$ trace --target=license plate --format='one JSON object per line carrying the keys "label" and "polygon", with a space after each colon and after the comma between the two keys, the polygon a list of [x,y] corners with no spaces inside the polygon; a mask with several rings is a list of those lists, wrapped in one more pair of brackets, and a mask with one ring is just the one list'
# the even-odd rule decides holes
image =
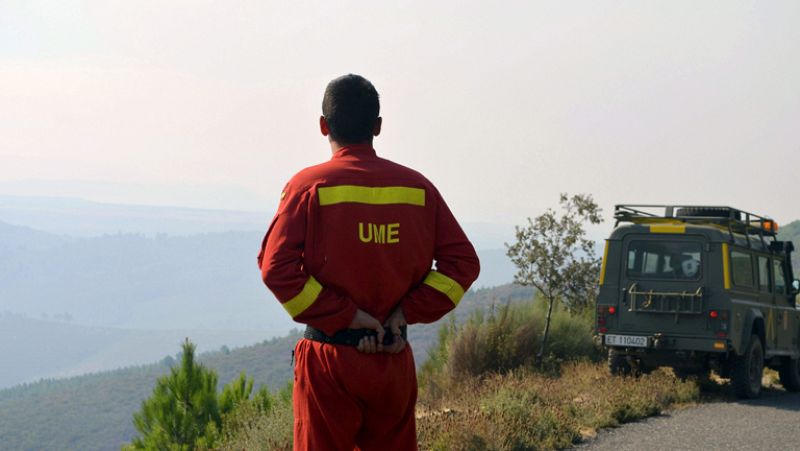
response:
{"label": "license plate", "polygon": [[638,336],[616,335],[605,335],[605,344],[609,346],[634,347],[647,347],[647,337]]}

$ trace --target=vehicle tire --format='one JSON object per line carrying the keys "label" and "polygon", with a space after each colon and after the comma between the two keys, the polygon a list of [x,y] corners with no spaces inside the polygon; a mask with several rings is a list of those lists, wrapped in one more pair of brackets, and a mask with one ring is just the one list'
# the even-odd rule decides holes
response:
{"label": "vehicle tire", "polygon": [[787,391],[794,392],[800,391],[800,359],[796,359],[786,358],[780,368],[779,373],[780,382]]}
{"label": "vehicle tire", "polygon": [[733,361],[731,376],[731,385],[736,396],[743,399],[750,399],[757,398],[761,392],[761,383],[763,375],[764,361],[764,352],[758,335],[751,335],[750,341],[745,351],[744,355],[735,357]]}
{"label": "vehicle tire", "polygon": [[608,356],[608,367],[610,375],[619,376],[626,376],[632,374],[632,369],[630,364],[624,354],[620,354],[612,348],[613,349],[609,349]]}
{"label": "vehicle tire", "polygon": [[[731,209],[727,208],[713,208],[705,207],[701,208],[693,207],[684,207],[676,210],[675,215],[680,217],[681,216],[713,217],[728,218],[730,217]],[[734,212],[734,219],[741,220],[741,216],[739,212]]]}

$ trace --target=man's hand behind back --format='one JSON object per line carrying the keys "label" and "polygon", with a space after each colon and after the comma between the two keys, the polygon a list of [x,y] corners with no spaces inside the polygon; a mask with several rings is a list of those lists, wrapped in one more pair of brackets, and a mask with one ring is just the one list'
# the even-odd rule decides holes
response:
{"label": "man's hand behind back", "polygon": [[[385,327],[381,325],[379,321],[371,315],[360,309],[358,309],[349,327],[352,329],[371,329],[376,331],[376,336],[368,336],[361,339],[357,347],[360,352],[369,353],[383,352],[392,353],[398,353],[405,348],[406,342],[401,335],[400,326],[406,325],[406,321],[401,309],[397,308],[386,321]],[[387,327],[393,335],[393,340],[392,344],[387,346],[383,345],[383,341]]]}
{"label": "man's hand behind back", "polygon": [[367,353],[375,353],[383,350],[382,342],[386,331],[378,320],[368,313],[360,309],[358,309],[349,327],[351,329],[371,329],[376,331],[377,336],[368,336],[361,339],[357,347],[359,351]]}
{"label": "man's hand behind back", "polygon": [[383,351],[390,353],[397,353],[403,350],[406,344],[406,340],[402,336],[401,330],[400,328],[407,325],[407,323],[402,309],[398,306],[390,315],[383,326],[390,331],[389,332],[393,334],[393,340],[392,345],[384,347]]}

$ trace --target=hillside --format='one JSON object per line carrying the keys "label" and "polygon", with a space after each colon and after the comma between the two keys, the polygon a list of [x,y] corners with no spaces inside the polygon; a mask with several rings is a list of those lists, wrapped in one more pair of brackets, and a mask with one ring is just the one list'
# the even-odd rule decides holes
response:
{"label": "hillside", "polygon": [[[137,411],[142,400],[149,396],[156,379],[167,372],[175,357],[166,357],[160,363],[58,380],[48,380],[0,391],[0,448],[7,450],[38,449],[69,450],[103,450],[118,449],[122,443],[130,440],[135,432],[132,423],[132,413]],[[295,332],[287,336],[232,351],[206,353],[201,358],[202,362],[218,371],[221,384],[229,382],[243,370],[257,379],[259,383],[272,387],[280,387],[291,377],[290,350],[300,334]],[[179,343],[175,343],[174,349],[179,349]]]}
{"label": "hillside", "polygon": [[259,279],[255,258],[261,238],[259,233],[227,232],[184,237],[131,235],[112,235],[64,240],[52,240],[48,246],[26,246],[16,239],[0,243],[0,311],[8,311],[38,318],[66,314],[78,325],[148,329],[279,329],[285,332],[291,326],[281,308],[268,293]]}
{"label": "hillside", "polygon": [[[0,222],[0,357],[4,363],[0,370],[0,388],[41,378],[60,377],[147,363],[174,351],[175,343],[187,336],[198,341],[201,351],[226,346],[235,347],[286,334],[294,325],[279,304],[262,284],[255,263],[255,254],[262,237],[260,232],[235,231],[185,236],[122,234],[78,238],[51,234],[30,228]],[[479,251],[485,269],[475,287],[508,283],[512,278],[513,268],[502,250]]]}
{"label": "hillside", "polygon": [[175,345],[187,337],[200,345],[197,351],[202,352],[218,349],[222,346],[235,347],[253,344],[273,336],[285,335],[286,331],[200,330],[138,330],[81,326],[67,323],[65,317],[58,317],[53,320],[41,320],[0,312],[0,353],[3,363],[0,367],[0,389],[44,378],[66,377],[136,365],[152,363],[175,349]]}
{"label": "hillside", "polygon": [[[0,391],[0,441],[3,449],[106,450],[116,448],[123,442],[130,440],[134,433],[131,418],[142,400],[148,396],[158,376],[166,372],[172,357],[167,357],[157,364],[136,367],[60,380],[49,380]],[[243,371],[256,380],[256,387],[265,384],[272,389],[279,388],[291,378],[291,350],[299,335],[297,331],[288,336],[237,349],[207,353],[201,356],[201,361],[218,372],[221,384],[227,383]],[[534,293],[531,289],[506,285],[493,288],[470,291],[452,314],[436,324],[411,326],[409,334],[418,365],[426,359],[428,349],[435,340],[439,327],[449,320],[461,321],[473,311],[489,309],[498,304],[530,299]],[[177,341],[173,349],[180,349]]]}

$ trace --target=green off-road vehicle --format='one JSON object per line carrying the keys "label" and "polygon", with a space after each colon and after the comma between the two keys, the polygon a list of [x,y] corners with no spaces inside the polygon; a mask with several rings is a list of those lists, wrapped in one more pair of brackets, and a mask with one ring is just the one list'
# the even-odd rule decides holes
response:
{"label": "green off-road vehicle", "polygon": [[779,370],[781,384],[789,391],[800,391],[800,314],[795,301],[800,282],[794,279],[791,261],[793,243],[777,241],[777,224],[771,219],[728,207],[636,205],[617,205],[615,209],[616,226],[606,244],[602,265],[596,315],[596,336],[608,350],[609,369],[613,374],[645,373],[659,366],[672,366],[677,376],[706,375],[712,369],[722,377],[731,379],[732,388],[738,397],[751,398],[759,396],[764,365]]}

